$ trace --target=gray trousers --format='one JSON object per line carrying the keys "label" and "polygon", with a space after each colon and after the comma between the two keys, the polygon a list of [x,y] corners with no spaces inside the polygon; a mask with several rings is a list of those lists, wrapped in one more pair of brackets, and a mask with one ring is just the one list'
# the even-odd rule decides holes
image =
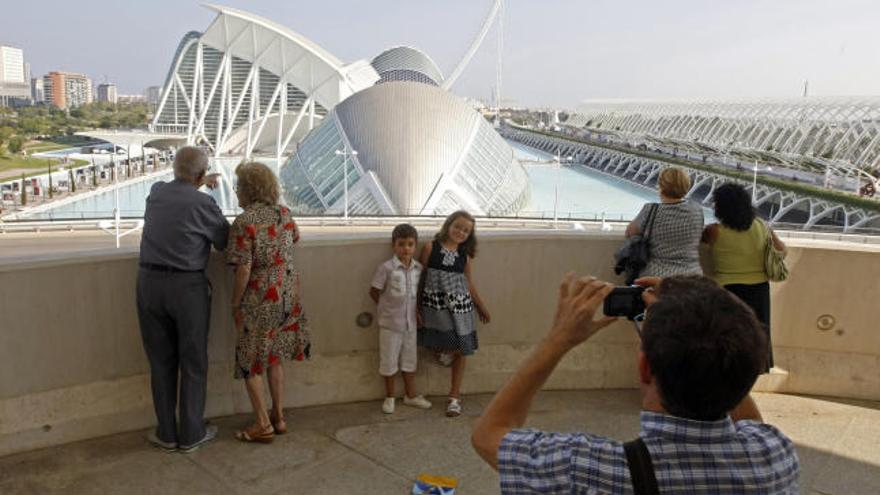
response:
{"label": "gray trousers", "polygon": [[[205,437],[204,415],[208,367],[207,344],[211,303],[211,287],[203,272],[183,273],[167,273],[139,269],[137,281],[137,310],[144,347],[150,364],[152,396],[158,423],[157,435],[163,442],[175,442],[181,445],[192,445]],[[179,402],[179,423],[176,419],[178,404],[178,373],[180,377]]]}

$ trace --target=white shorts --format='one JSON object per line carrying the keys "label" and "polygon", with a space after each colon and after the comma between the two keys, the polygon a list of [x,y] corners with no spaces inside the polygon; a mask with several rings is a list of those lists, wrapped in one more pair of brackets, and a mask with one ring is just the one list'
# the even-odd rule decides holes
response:
{"label": "white shorts", "polygon": [[380,358],[379,373],[383,376],[394,376],[398,371],[409,372],[415,372],[417,361],[417,335],[415,331],[408,332],[395,331],[380,327],[379,332],[379,352]]}

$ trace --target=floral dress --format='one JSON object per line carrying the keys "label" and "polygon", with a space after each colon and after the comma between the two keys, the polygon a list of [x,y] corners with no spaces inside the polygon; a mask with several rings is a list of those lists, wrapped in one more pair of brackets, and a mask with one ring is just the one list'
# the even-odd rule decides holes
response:
{"label": "floral dress", "polygon": [[268,367],[289,359],[302,360],[310,356],[310,339],[306,318],[301,306],[299,292],[300,288],[299,275],[293,264],[293,246],[299,239],[298,228],[288,209],[282,206],[254,203],[235,219],[230,230],[230,237],[227,249],[227,262],[234,265],[251,264],[251,271],[241,304],[243,319],[243,328],[239,329],[235,355],[235,378],[239,379],[262,374]]}

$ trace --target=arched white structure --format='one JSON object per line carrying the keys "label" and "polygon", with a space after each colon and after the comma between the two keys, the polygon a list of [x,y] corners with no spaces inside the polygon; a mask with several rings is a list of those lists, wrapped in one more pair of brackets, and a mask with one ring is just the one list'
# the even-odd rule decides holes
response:
{"label": "arched white structure", "polygon": [[788,167],[822,172],[830,170],[845,174],[858,174],[857,169],[872,173],[880,170],[880,97],[805,97],[801,98],[716,101],[683,101],[673,102],[651,101],[585,101],[566,124],[600,132],[615,134],[628,139],[647,140],[655,143],[723,154],[732,153],[747,158],[776,161]]}
{"label": "arched white structure", "polygon": [[261,17],[232,8],[205,5],[218,15],[204,33],[188,33],[181,42],[164,86],[160,104],[152,125],[152,131],[185,135],[188,142],[206,144],[217,156],[228,153],[249,156],[255,151],[272,152],[280,158],[294,139],[311,129],[327,111],[352,94],[374,84],[379,78],[374,69],[364,60],[347,65],[313,42],[286,28]]}
{"label": "arched white structure", "polygon": [[[485,39],[499,12],[503,12],[503,0],[494,0],[493,5],[483,25],[469,48],[463,57],[444,82],[442,86],[445,89],[450,89],[454,84],[467,66]],[[501,21],[499,21],[499,29],[501,29]],[[499,65],[499,73],[500,71],[500,63]]]}

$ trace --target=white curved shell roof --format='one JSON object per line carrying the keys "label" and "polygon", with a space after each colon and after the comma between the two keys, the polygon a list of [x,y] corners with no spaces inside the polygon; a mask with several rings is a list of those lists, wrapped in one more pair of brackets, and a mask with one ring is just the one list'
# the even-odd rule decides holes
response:
{"label": "white curved shell roof", "polygon": [[434,61],[425,53],[417,49],[406,46],[398,46],[386,50],[374,58],[371,62],[372,65],[380,76],[389,72],[398,71],[412,71],[417,72],[426,76],[437,85],[442,84],[444,79],[441,71]]}

